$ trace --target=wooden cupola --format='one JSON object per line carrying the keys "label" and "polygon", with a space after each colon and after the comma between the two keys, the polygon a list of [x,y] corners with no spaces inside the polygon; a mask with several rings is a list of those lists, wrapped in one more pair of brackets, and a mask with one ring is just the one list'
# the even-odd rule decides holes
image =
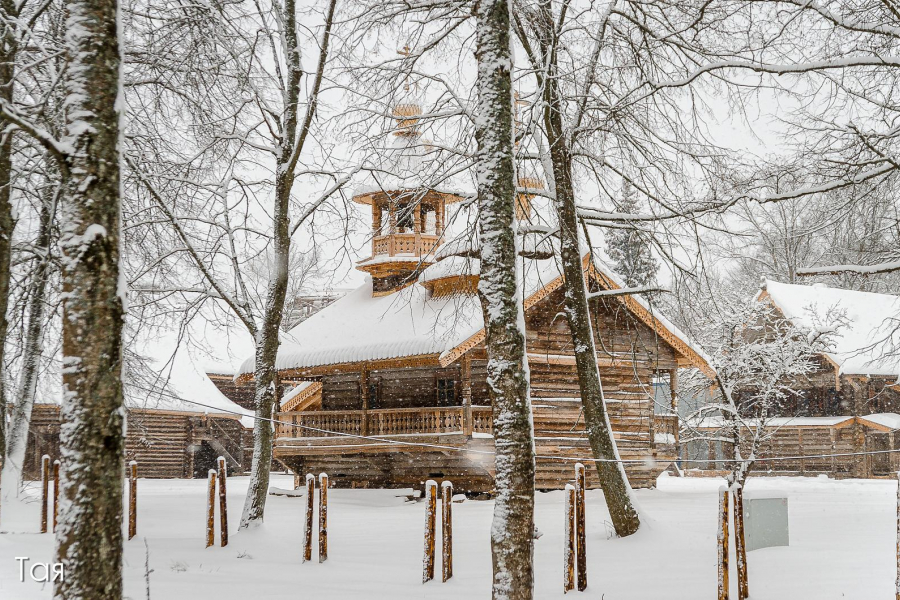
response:
{"label": "wooden cupola", "polygon": [[434,253],[443,241],[447,204],[463,200],[461,196],[420,186],[421,176],[429,147],[423,140],[418,126],[422,113],[420,105],[414,102],[405,102],[394,107],[393,115],[396,125],[393,143],[382,158],[383,175],[375,176],[375,183],[358,190],[352,199],[356,203],[370,206],[372,213],[372,255],[356,264],[357,269],[369,273],[373,281],[373,295],[386,295],[415,282],[421,270],[435,262]]}

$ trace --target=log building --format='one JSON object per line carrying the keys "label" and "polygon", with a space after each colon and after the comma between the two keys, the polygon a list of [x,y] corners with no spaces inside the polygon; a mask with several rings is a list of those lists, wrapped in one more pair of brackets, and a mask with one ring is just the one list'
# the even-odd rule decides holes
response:
{"label": "log building", "polygon": [[[758,454],[773,460],[760,460],[753,469],[758,472],[787,475],[810,475],[827,474],[837,478],[894,476],[900,465],[900,446],[900,387],[896,384],[900,373],[900,357],[894,355],[896,319],[900,313],[900,300],[897,296],[833,288],[821,284],[805,285],[787,284],[766,280],[756,300],[771,306],[779,316],[808,331],[829,332],[829,348],[815,357],[818,369],[790,383],[797,394],[777,409],[776,417],[767,423],[766,439]],[[709,470],[725,466],[723,443],[712,443],[698,439],[688,443],[682,453],[682,467]],[[715,434],[721,427],[720,419],[711,418],[690,426],[700,434]]]}
{"label": "log building", "polygon": [[[364,284],[285,333],[275,362],[282,384],[304,386],[278,416],[274,457],[297,474],[326,471],[335,485],[347,487],[418,487],[428,478],[450,478],[456,487],[473,491],[493,488],[492,410],[488,393],[482,312],[477,295],[479,264],[476,244],[463,238],[445,242],[448,206],[463,199],[457,194],[415,187],[411,182],[419,172],[423,144],[417,142],[415,105],[401,105],[397,118],[400,126],[391,161],[399,175],[358,190],[352,200],[371,210],[373,225],[370,256],[356,265],[369,276]],[[597,357],[612,425],[622,459],[636,461],[625,466],[633,487],[649,487],[676,457],[677,417],[674,410],[654,411],[654,380],[673,378],[680,367],[709,368],[705,360],[673,325],[638,296],[595,296],[590,302],[596,333]],[[552,254],[533,250],[519,262],[521,295],[524,307],[537,459],[536,486],[542,489],[560,489],[570,478],[575,460],[587,463],[589,485],[598,486],[585,433],[571,336],[562,313],[563,281]],[[602,262],[585,255],[584,264],[591,291],[614,290],[623,286]],[[532,199],[523,195],[516,206],[519,219],[529,219]],[[238,383],[251,380],[255,362],[251,356],[241,367]]]}

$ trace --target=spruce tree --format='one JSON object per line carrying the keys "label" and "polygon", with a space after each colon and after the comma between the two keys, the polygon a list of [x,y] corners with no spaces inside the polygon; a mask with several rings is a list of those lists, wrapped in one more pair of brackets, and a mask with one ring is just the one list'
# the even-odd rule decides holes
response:
{"label": "spruce tree", "polygon": [[[605,231],[606,252],[612,263],[612,267],[624,280],[627,287],[639,287],[653,285],[656,281],[656,276],[659,266],[656,260],[651,253],[649,241],[646,234],[638,228],[612,228]],[[617,212],[629,214],[636,214],[640,213],[639,203],[633,186],[625,182],[622,189],[622,195],[618,203]]]}

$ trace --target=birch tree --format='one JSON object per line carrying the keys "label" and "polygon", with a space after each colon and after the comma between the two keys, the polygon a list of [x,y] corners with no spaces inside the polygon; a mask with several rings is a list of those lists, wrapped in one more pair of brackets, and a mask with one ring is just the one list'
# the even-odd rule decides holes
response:
{"label": "birch tree", "polygon": [[125,292],[119,269],[120,189],[120,111],[122,107],[119,82],[118,9],[116,0],[73,0],[67,4],[66,35],[68,66],[64,87],[67,113],[64,143],[45,142],[59,154],[64,200],[61,206],[64,310],[63,329],[63,392],[61,438],[61,459],[64,465],[60,486],[60,510],[56,553],[66,572],[65,579],[56,583],[55,597],[65,599],[122,597],[122,497],[124,466],[124,410],[122,384],[122,332]]}
{"label": "birch tree", "polygon": [[[313,156],[314,135],[338,1],[325,4],[319,34],[304,36],[306,11],[317,15],[317,8],[302,12],[295,1],[266,4],[243,2],[224,6],[192,6],[186,19],[178,2],[144,11],[139,4],[132,12],[142,50],[128,67],[131,109],[148,119],[132,133],[128,159],[134,202],[134,233],[173,241],[162,257],[145,254],[132,268],[134,284],[144,296],[189,298],[189,306],[212,300],[227,308],[256,340],[254,377],[256,413],[251,479],[240,525],[242,530],[263,521],[273,450],[272,418],[276,395],[275,361],[289,281],[292,239],[333,196],[337,197],[351,176],[320,164],[301,169],[303,157]],[[247,270],[263,262],[268,276],[261,299],[255,296]],[[325,189],[299,200],[293,195],[299,172],[310,187],[325,179]],[[186,136],[158,114],[160,104],[191,127],[194,137]],[[311,55],[312,70],[305,70],[302,61],[303,46],[316,45]],[[206,72],[208,62],[216,64],[215,77]],[[167,231],[159,231],[158,222],[167,223]],[[187,61],[193,68],[182,68],[180,60]],[[172,58],[158,58],[168,50]]]}
{"label": "birch tree", "polygon": [[481,261],[479,292],[483,310],[488,359],[487,378],[493,410],[497,494],[491,531],[493,574],[492,597],[496,599],[531,599],[533,591],[534,446],[523,310],[516,267],[517,247],[514,225],[515,179],[513,140],[513,110],[510,5],[509,0],[477,0],[474,9],[478,66],[477,87],[479,93],[475,114],[475,135],[478,145],[476,165]]}

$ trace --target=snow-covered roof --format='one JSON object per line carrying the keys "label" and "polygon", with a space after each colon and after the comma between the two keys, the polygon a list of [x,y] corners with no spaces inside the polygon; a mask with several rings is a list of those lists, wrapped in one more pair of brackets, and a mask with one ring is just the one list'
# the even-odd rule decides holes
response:
{"label": "snow-covered roof", "polygon": [[[383,191],[406,191],[411,194],[424,193],[427,188],[423,188],[423,180],[440,165],[435,161],[439,150],[417,135],[392,136],[391,142],[378,153],[372,170],[354,189],[354,198],[360,198]],[[463,191],[443,191],[449,200],[460,199],[467,194]],[[441,181],[443,187],[449,185],[454,188],[459,183],[455,180]]]}
{"label": "snow-covered roof", "polygon": [[[782,427],[846,427],[856,420],[867,426],[875,425],[892,430],[900,430],[900,415],[893,413],[877,413],[858,417],[850,416],[825,416],[821,417],[799,416],[775,417],[767,419],[763,422],[764,427],[775,429]],[[707,430],[716,430],[724,427],[730,423],[723,416],[710,416],[692,422],[688,421],[686,423],[689,427]],[[761,422],[757,419],[743,421],[753,428]]]}
{"label": "snow-covered roof", "polygon": [[284,394],[281,400],[280,405],[281,410],[293,410],[293,406],[298,403],[302,403],[307,397],[314,395],[321,390],[322,383],[314,381],[301,381],[290,390]]}
{"label": "snow-covered roof", "polygon": [[[430,297],[422,285],[411,285],[391,294],[373,297],[371,278],[366,283],[304,321],[283,336],[276,360],[277,370],[306,369],[329,365],[427,355],[435,356],[443,363],[449,364],[483,335],[483,320],[480,301],[473,295]],[[522,295],[525,307],[543,297],[552,284],[561,285],[560,271],[554,259],[521,259],[519,263],[522,273]],[[644,316],[680,344],[679,351],[693,354],[693,362],[706,364],[701,351],[691,346],[686,337],[655,310],[651,311],[643,299],[634,297],[628,306],[646,312]],[[453,256],[430,267],[436,276],[471,268],[477,274],[477,261]],[[601,262],[594,266],[612,288],[620,284],[617,277]],[[239,375],[249,376],[254,370],[255,356],[249,356],[239,368]]]}
{"label": "snow-covered roof", "polygon": [[[848,423],[853,420],[854,416],[832,416],[820,417],[790,416],[788,417],[774,417],[767,419],[763,422],[764,427],[768,428],[791,427],[832,427]],[[722,416],[711,416],[692,422],[685,423],[690,427],[698,429],[714,430],[722,428],[730,423]],[[743,422],[753,427],[759,425],[759,420],[746,420]]]}
{"label": "snow-covered roof", "polygon": [[894,331],[900,317],[900,297],[894,295],[855,291],[829,287],[822,284],[806,285],[786,284],[768,280],[759,297],[761,301],[767,297],[796,326],[814,331],[830,331],[830,349],[824,354],[838,366],[840,373],[849,375],[884,376],[900,376],[900,355],[891,355],[890,348],[900,340],[898,333]]}

